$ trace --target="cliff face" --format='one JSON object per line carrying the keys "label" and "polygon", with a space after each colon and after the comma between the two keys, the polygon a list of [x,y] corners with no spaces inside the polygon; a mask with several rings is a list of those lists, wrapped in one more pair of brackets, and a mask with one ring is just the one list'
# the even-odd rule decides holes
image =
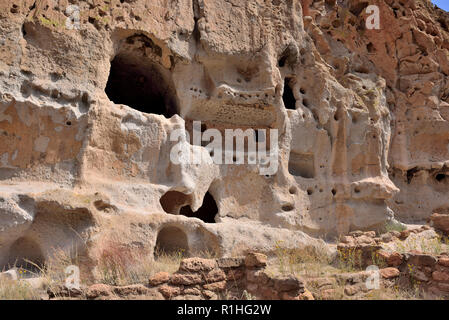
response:
{"label": "cliff face", "polygon": [[[210,250],[222,256],[251,249],[270,251],[281,241],[288,247],[317,244],[316,236],[330,237],[356,229],[376,229],[395,218],[404,222],[418,222],[449,206],[446,162],[449,158],[449,88],[448,83],[449,15],[423,0],[407,1],[325,1],[113,0],[77,1],[25,0],[18,4],[11,0],[0,3],[0,231],[0,266],[20,258],[44,262],[55,248],[83,250],[91,261],[106,240],[113,238],[129,246],[136,245],[152,253],[156,245],[168,250],[178,248],[192,252]],[[193,134],[195,121],[201,121],[201,130],[214,129],[224,134],[226,129],[265,129],[265,136],[248,136],[278,152],[274,172],[265,172],[266,163],[220,164],[210,161],[215,155],[183,136],[179,142],[170,138],[174,131],[183,127]],[[174,163],[169,156],[176,145],[203,155],[199,163]],[[365,29],[368,4],[378,5],[380,12],[380,30]]]}
{"label": "cliff face", "polygon": [[370,75],[375,74],[385,81],[384,104],[390,114],[389,122],[385,124],[391,132],[391,136],[383,145],[379,154],[385,152],[389,177],[400,191],[393,197],[386,202],[399,220],[410,223],[423,221],[433,212],[446,209],[448,205],[447,193],[448,189],[447,171],[448,163],[448,79],[448,14],[440,9],[435,9],[429,1],[374,1],[369,3],[378,5],[380,12],[381,30],[361,30],[361,19],[353,16],[369,4],[365,1],[347,1],[347,6],[332,10],[324,4],[314,3],[312,14],[315,18],[308,28],[310,34],[319,45],[316,46],[322,58],[337,70],[335,76],[344,87],[344,79],[361,73]]}

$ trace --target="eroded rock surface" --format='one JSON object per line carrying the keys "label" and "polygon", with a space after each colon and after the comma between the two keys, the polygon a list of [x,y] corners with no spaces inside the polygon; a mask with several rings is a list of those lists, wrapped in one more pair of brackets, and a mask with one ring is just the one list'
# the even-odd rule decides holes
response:
{"label": "eroded rock surface", "polygon": [[[371,1],[380,7],[381,30],[365,30],[367,1],[289,1],[117,0],[77,1],[26,0],[0,2],[0,266],[27,259],[43,265],[55,249],[83,252],[87,265],[95,267],[96,255],[112,237],[126,247],[138,248],[152,254],[156,245],[168,251],[180,249],[191,254],[208,250],[224,257],[253,250],[271,253],[280,242],[291,248],[323,244],[316,236],[330,238],[356,230],[373,230],[396,218],[403,222],[423,222],[434,213],[449,209],[447,168],[449,159],[449,108],[447,76],[449,72],[449,16],[425,0]],[[278,129],[278,167],[273,175],[262,175],[261,164],[214,164],[206,147],[194,145],[183,135],[180,144],[205,156],[199,164],[175,164],[169,154],[177,142],[170,139],[171,133],[183,127],[192,134],[194,121],[201,121],[203,129],[265,129],[268,135]],[[78,5],[80,15],[79,28],[67,29],[68,5]]]}

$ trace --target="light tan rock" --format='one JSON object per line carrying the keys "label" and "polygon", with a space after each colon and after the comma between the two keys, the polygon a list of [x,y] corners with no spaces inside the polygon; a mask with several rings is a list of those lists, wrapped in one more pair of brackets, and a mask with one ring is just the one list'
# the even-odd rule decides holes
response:
{"label": "light tan rock", "polygon": [[10,269],[10,270],[3,272],[0,273],[0,280],[8,280],[13,281],[18,280],[19,277],[18,276],[17,270],[13,269]]}
{"label": "light tan rock", "polygon": [[263,254],[254,252],[251,252],[247,254],[245,258],[245,265],[248,267],[265,267],[267,264],[267,256]]}
{"label": "light tan rock", "polygon": [[[422,1],[379,2],[382,18],[380,31],[362,30],[367,15],[360,3],[352,1],[261,1],[177,0],[167,6],[166,1],[127,1],[113,5],[107,1],[81,2],[79,28],[67,28],[66,3],[56,6],[49,0],[25,2],[1,1],[0,11],[0,268],[30,260],[40,266],[53,259],[55,250],[80,252],[83,263],[82,273],[94,278],[101,272],[95,267],[104,253],[114,253],[114,260],[126,266],[137,251],[153,256],[156,248],[189,256],[202,252],[228,257],[252,251],[271,253],[281,244],[285,249],[322,248],[326,246],[318,237],[333,237],[361,229],[356,244],[375,245],[374,235],[365,231],[381,228],[395,217],[404,222],[424,221],[434,213],[444,216],[448,211],[449,107],[447,78],[449,71],[449,34],[444,22],[448,14]],[[201,121],[205,129],[267,129],[266,142],[272,141],[268,134],[278,129],[277,170],[271,175],[262,175],[264,164],[215,164],[204,145],[192,146],[185,132],[177,142],[169,138],[180,127],[193,134],[193,121]],[[173,163],[169,155],[177,144],[190,151],[196,151],[203,156],[198,164]],[[402,233],[402,238],[418,234]]]}
{"label": "light tan rock", "polygon": [[449,213],[444,214],[438,213],[433,213],[430,218],[432,222],[434,227],[439,230],[443,231],[445,234],[449,234]]}
{"label": "light tan rock", "polygon": [[438,264],[443,265],[441,266],[449,267],[449,257],[445,256],[441,256],[438,260]]}
{"label": "light tan rock", "polygon": [[398,277],[400,275],[400,271],[397,268],[390,267],[386,268],[380,269],[380,273],[383,278],[386,279],[390,279]]}

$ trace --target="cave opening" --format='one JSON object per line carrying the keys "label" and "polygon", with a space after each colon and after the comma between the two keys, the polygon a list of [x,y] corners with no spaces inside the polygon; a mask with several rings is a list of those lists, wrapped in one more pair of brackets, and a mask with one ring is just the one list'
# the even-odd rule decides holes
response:
{"label": "cave opening", "polygon": [[435,178],[438,182],[442,182],[446,179],[446,175],[442,173],[440,173],[436,175]]}
{"label": "cave opening", "polygon": [[291,78],[285,78],[284,83],[284,89],[282,98],[286,109],[296,110],[296,100],[293,93],[291,86]]}
{"label": "cave opening", "polygon": [[314,154],[310,153],[298,153],[291,150],[289,158],[288,167],[290,175],[297,176],[305,178],[314,178],[315,176]]}
{"label": "cave opening", "polygon": [[187,236],[185,232],[179,228],[174,226],[166,226],[161,229],[158,234],[156,242],[156,246],[154,252],[154,256],[156,260],[157,258],[165,256],[163,255],[181,254],[184,256],[188,256],[189,252],[188,241]]}
{"label": "cave opening", "polygon": [[158,64],[153,62],[147,58],[128,52],[123,53],[119,53],[111,62],[110,72],[105,91],[110,100],[117,104],[123,104],[142,112],[163,115],[168,118],[172,116],[178,112],[176,98],[176,94],[170,72]]}
{"label": "cave opening", "polygon": [[189,217],[193,217],[198,218],[207,223],[216,223],[215,218],[218,213],[218,208],[214,198],[208,191],[204,197],[202,206],[196,211],[194,213],[189,205],[183,206],[180,211],[180,214]]}
{"label": "cave opening", "polygon": [[416,173],[419,171],[418,168],[414,167],[415,168],[412,168],[408,170],[407,169],[406,175],[407,179],[407,183],[410,184]]}
{"label": "cave opening", "polygon": [[15,267],[24,269],[33,272],[39,272],[43,268],[45,261],[41,248],[35,241],[26,237],[23,237],[16,240],[10,247],[9,252],[8,267]]}
{"label": "cave opening", "polygon": [[163,209],[166,213],[178,215],[179,214],[183,215],[187,217],[191,217],[198,218],[207,223],[216,223],[215,218],[218,213],[218,208],[215,200],[212,195],[208,192],[204,195],[202,206],[198,210],[194,212],[191,208],[191,204],[193,200],[192,195],[187,195],[181,192],[177,191],[169,191],[160,198],[160,203]]}

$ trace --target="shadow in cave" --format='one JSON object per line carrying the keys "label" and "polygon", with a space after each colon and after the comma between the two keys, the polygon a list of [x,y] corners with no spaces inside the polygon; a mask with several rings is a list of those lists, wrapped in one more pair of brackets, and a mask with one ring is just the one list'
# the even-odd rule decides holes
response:
{"label": "shadow in cave", "polygon": [[118,54],[111,62],[111,67],[109,76],[105,91],[110,100],[117,104],[125,104],[132,108],[142,112],[163,115],[168,118],[177,113],[176,95],[169,71],[164,69],[156,63],[152,63],[145,60],[141,57],[130,54]]}
{"label": "shadow in cave", "polygon": [[214,199],[211,194],[207,192],[204,197],[202,206],[194,213],[189,205],[182,207],[179,214],[189,217],[194,217],[198,218],[207,223],[216,223],[215,218],[218,212],[218,208]]}

